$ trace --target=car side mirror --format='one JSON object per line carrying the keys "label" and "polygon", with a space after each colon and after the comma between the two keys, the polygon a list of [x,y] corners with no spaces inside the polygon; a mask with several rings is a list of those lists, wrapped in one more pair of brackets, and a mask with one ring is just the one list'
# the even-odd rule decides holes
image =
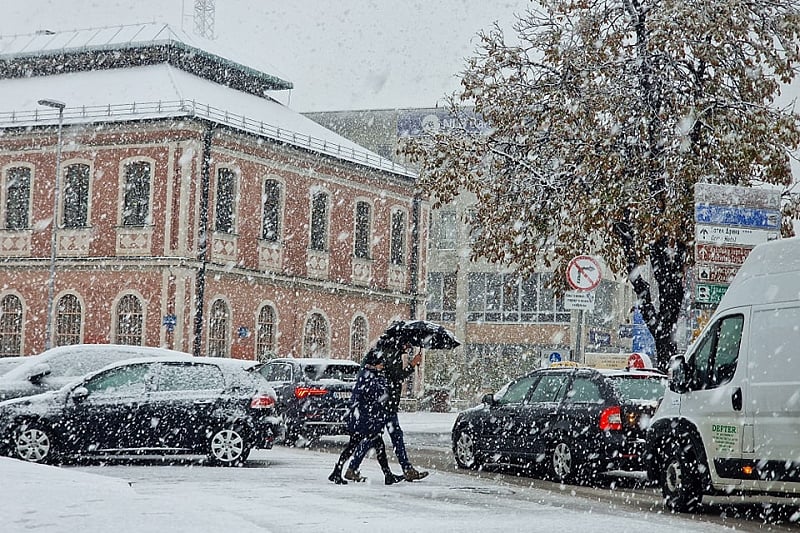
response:
{"label": "car side mirror", "polygon": [[87,388],[83,386],[79,386],[74,389],[71,394],[73,401],[79,402],[85,399],[90,394]]}
{"label": "car side mirror", "polygon": [[670,360],[668,369],[669,383],[670,390],[676,393],[683,393],[688,391],[688,369],[686,361],[683,355],[675,356]]}
{"label": "car side mirror", "polygon": [[41,363],[36,365],[32,368],[28,374],[27,378],[31,383],[38,384],[42,381],[42,379],[51,373],[51,369],[49,364],[45,363]]}
{"label": "car side mirror", "polygon": [[494,397],[494,394],[487,394],[482,397],[482,401],[485,405],[489,406],[493,406],[497,403]]}

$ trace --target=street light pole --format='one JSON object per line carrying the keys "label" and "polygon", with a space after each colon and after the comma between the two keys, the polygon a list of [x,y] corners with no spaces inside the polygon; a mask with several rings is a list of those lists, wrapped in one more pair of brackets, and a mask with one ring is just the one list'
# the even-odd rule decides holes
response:
{"label": "street light pole", "polygon": [[56,100],[42,99],[37,102],[40,105],[57,109],[59,113],[57,135],[57,147],[55,177],[54,188],[54,200],[52,217],[50,261],[49,267],[46,330],[45,349],[50,349],[52,346],[52,334],[53,324],[55,268],[57,244],[58,212],[60,201],[61,163],[62,147],[63,111],[66,104]]}

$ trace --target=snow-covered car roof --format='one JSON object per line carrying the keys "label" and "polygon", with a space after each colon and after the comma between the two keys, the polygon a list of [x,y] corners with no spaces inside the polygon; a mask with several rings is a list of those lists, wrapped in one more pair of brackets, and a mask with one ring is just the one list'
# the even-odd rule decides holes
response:
{"label": "snow-covered car roof", "polygon": [[267,361],[267,363],[276,361],[283,362],[291,362],[300,364],[301,366],[316,365],[326,365],[337,364],[355,366],[360,366],[359,363],[348,359],[326,358],[277,358]]}

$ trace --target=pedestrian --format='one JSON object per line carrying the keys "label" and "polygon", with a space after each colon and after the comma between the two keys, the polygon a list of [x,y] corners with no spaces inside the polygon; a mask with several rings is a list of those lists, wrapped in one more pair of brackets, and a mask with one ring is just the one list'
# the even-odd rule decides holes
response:
{"label": "pedestrian", "polygon": [[413,481],[422,479],[428,475],[428,471],[418,471],[410,462],[405,445],[403,431],[400,425],[398,415],[403,383],[408,377],[412,375],[421,362],[422,357],[421,350],[410,360],[407,367],[402,358],[411,347],[410,343],[389,336],[383,335],[365,357],[365,362],[371,358],[380,357],[384,364],[384,371],[387,383],[388,398],[386,406],[388,412],[386,424],[395,454],[403,470],[405,481]]}
{"label": "pedestrian", "polygon": [[[360,465],[369,450],[375,448],[376,458],[384,474],[385,484],[390,485],[404,480],[406,476],[394,474],[390,468],[382,435],[388,416],[386,405],[388,399],[387,382],[383,371],[384,367],[380,354],[373,353],[365,362],[358,375],[352,394],[350,410],[348,420],[349,441],[341,453],[333,470],[327,479],[337,484],[347,484],[346,480],[361,482],[366,480],[359,472]],[[346,472],[342,477],[343,465],[352,454],[352,458]]]}

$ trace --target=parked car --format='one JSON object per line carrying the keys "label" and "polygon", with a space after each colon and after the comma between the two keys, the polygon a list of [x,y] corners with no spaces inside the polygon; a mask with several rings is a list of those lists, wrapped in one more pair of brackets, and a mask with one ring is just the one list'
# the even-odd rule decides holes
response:
{"label": "parked car", "polygon": [[344,419],[348,408],[351,394],[360,365],[352,360],[315,358],[276,358],[268,361],[260,368],[260,372],[277,393],[277,408],[285,423],[286,429],[284,444],[293,445],[301,438],[311,443],[322,435],[338,435],[346,433],[346,423]]}
{"label": "parked car", "polygon": [[161,348],[108,344],[80,344],[53,348],[37,355],[25,357],[22,363],[0,376],[0,401],[13,398],[32,395],[57,389],[89,373],[117,361],[138,357],[165,356],[188,356],[186,353]]}
{"label": "parked car", "polygon": [[0,357],[0,376],[2,376],[11,370],[15,368],[30,358],[21,356],[19,357]]}
{"label": "parked car", "polygon": [[271,448],[274,438],[281,433],[280,419],[275,415],[275,393],[257,371],[230,359],[183,356],[164,356],[155,358],[132,359],[110,365],[56,391],[0,402],[0,433],[6,454],[32,462],[54,462],[67,457],[85,457],[111,453],[174,453],[207,455],[212,465],[237,465],[246,460],[251,448]]}
{"label": "parked car", "polygon": [[511,382],[494,395],[485,395],[482,405],[461,412],[457,417],[452,432],[452,444],[456,462],[460,468],[476,468],[483,464],[513,464],[536,470],[544,470],[558,482],[587,481],[606,471],[619,469],[632,470],[642,469],[642,456],[646,426],[665,390],[667,379],[664,374],[654,370],[612,370],[562,367],[536,370]]}
{"label": "parked car", "polygon": [[800,492],[800,408],[800,366],[797,361],[800,333],[800,238],[777,240],[758,245],[750,252],[703,330],[684,355],[675,356],[672,361],[669,387],[647,433],[649,479],[660,484],[666,507],[679,512],[691,512],[699,506],[704,495],[730,494],[796,497]]}

